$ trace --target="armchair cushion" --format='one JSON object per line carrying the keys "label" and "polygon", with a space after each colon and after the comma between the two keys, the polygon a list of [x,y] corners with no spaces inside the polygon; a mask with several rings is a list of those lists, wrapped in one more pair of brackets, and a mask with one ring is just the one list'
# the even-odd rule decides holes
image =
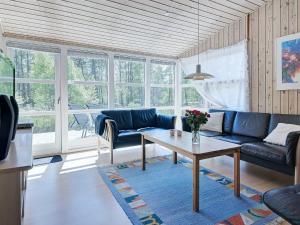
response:
{"label": "armchair cushion", "polygon": [[117,138],[117,139],[113,144],[114,148],[129,147],[127,146],[140,145],[141,143],[141,133],[137,131],[125,130],[122,131],[121,130]]}
{"label": "armchair cushion", "polygon": [[162,115],[158,114],[157,117],[157,126],[158,128],[169,129],[173,129],[175,128],[175,124],[176,116]]}
{"label": "armchair cushion", "polygon": [[145,128],[141,128],[136,131],[141,132],[156,130],[163,130],[165,129],[154,127],[147,127]]}
{"label": "armchair cushion", "polygon": [[124,130],[133,129],[133,124],[131,110],[105,110],[101,113],[104,114],[110,117],[115,121],[117,125],[119,130]]}
{"label": "armchair cushion", "polygon": [[266,192],[263,196],[263,202],[274,212],[292,224],[299,225],[300,223],[300,206],[299,208],[300,200],[300,186],[299,184],[297,185],[289,186],[271,190]]}
{"label": "armchair cushion", "polygon": [[157,117],[155,108],[150,108],[152,109],[147,109],[131,110],[131,112],[133,123],[133,128],[136,129],[147,127],[155,127],[156,125],[156,119]]}

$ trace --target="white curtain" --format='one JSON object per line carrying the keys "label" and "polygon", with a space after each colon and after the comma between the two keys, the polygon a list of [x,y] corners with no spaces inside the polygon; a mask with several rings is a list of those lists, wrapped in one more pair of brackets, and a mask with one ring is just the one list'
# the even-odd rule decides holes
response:
{"label": "white curtain", "polygon": [[[232,109],[236,110],[247,111],[249,110],[249,89],[248,66],[247,45],[247,41],[245,40],[234,45],[220,49],[213,50],[209,50],[199,55],[202,72],[212,74],[215,78],[202,81],[192,80],[192,82],[196,89],[203,98],[219,107]],[[197,61],[197,55],[194,56],[180,59],[181,65],[185,74],[195,73]]]}

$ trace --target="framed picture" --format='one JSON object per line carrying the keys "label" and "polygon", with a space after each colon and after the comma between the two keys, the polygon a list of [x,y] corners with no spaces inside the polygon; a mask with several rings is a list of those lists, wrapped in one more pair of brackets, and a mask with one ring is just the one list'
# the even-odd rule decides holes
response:
{"label": "framed picture", "polygon": [[277,90],[300,89],[300,33],[290,35],[278,38],[276,42],[276,54],[277,72],[276,70],[277,76]]}

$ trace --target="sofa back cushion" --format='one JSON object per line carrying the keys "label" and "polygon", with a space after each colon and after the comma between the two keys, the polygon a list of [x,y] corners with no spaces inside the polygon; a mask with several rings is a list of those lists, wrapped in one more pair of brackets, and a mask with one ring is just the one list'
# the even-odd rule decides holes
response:
{"label": "sofa back cushion", "polygon": [[117,125],[119,130],[126,130],[133,129],[133,125],[132,118],[131,110],[105,110],[101,112],[110,117],[114,120],[116,121]]}
{"label": "sofa back cushion", "polygon": [[182,124],[182,130],[184,131],[191,132],[191,128],[187,122],[187,117],[186,116],[182,116],[181,118]]}
{"label": "sofa back cushion", "polygon": [[277,114],[271,114],[269,127],[268,132],[269,133],[270,133],[277,127],[278,123],[282,123],[291,124],[300,125],[300,115],[295,115]]}
{"label": "sofa back cushion", "polygon": [[157,118],[156,109],[154,108],[150,108],[152,109],[145,109],[131,110],[132,117],[133,123],[133,128],[136,129],[148,127],[155,127]]}
{"label": "sofa back cushion", "polygon": [[233,130],[232,133],[239,135],[243,135],[252,137],[261,138],[262,139],[266,137],[268,129],[270,114],[264,113],[244,112],[237,112],[234,122],[233,126]]}
{"label": "sofa back cushion", "polygon": [[219,109],[210,109],[209,111],[210,113],[217,112],[224,112],[223,127],[223,132],[226,133],[232,133],[233,123],[236,115],[236,111],[225,110]]}

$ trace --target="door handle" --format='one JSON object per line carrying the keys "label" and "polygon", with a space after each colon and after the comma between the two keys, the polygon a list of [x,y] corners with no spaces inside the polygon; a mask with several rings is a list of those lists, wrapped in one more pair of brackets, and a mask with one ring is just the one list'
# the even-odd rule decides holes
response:
{"label": "door handle", "polygon": [[57,100],[57,104],[60,104],[61,98],[60,96]]}

